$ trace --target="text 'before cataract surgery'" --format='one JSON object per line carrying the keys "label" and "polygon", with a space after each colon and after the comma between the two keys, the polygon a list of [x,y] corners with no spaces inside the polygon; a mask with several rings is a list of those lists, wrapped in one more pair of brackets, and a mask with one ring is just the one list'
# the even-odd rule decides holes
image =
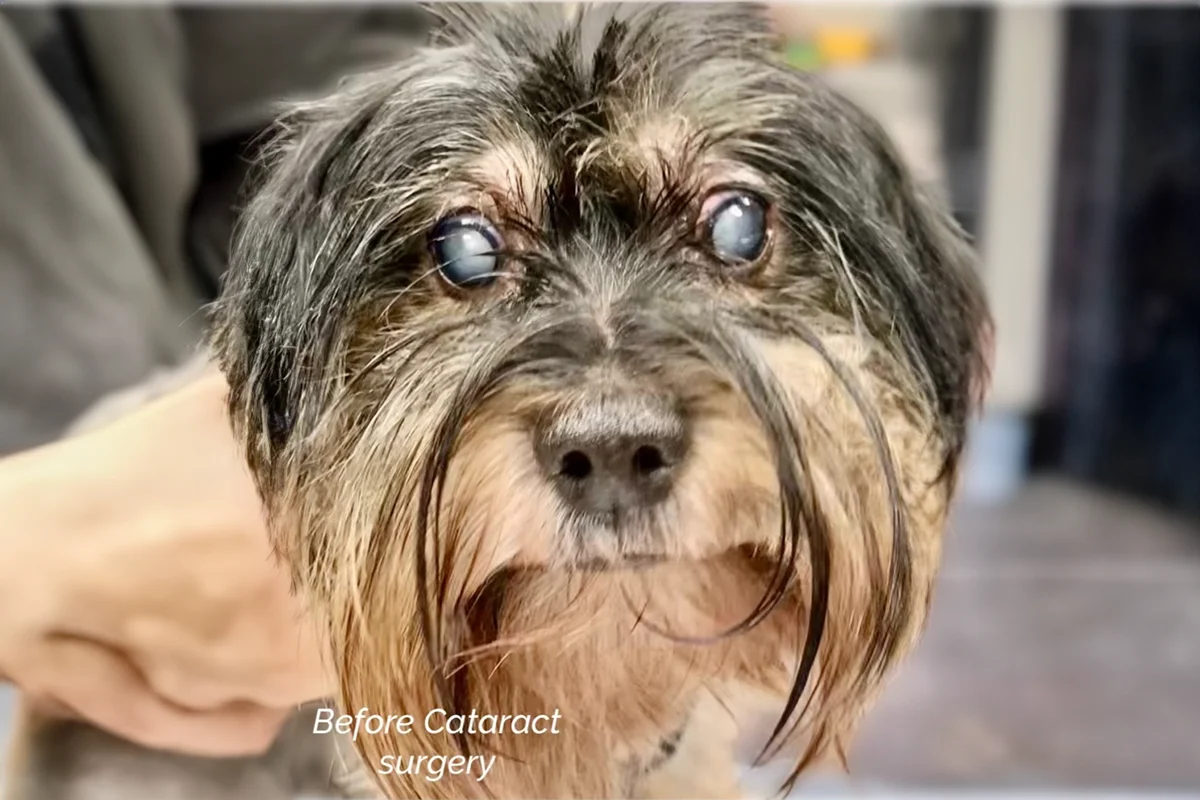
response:
{"label": "text 'before cataract surgery'", "polygon": [[[338,714],[330,707],[317,710],[313,730],[314,734],[336,734],[356,740],[361,736],[397,735],[406,736],[418,731],[432,736],[485,735],[558,735],[561,716],[557,709],[551,714],[479,714],[473,710],[468,714],[453,714],[439,708],[432,710],[420,718],[412,714],[392,715],[374,714],[364,707],[356,714]],[[496,755],[383,755],[378,764],[370,765],[381,775],[420,775],[430,782],[437,782],[447,775],[467,775],[482,783],[495,764]]]}

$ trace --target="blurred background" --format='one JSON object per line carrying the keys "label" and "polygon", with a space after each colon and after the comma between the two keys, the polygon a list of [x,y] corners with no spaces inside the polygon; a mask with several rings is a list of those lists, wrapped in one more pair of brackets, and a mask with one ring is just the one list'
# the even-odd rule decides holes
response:
{"label": "blurred background", "polygon": [[[1200,794],[1200,10],[1196,6],[876,5],[838,4],[781,7],[788,60],[815,71],[881,118],[921,178],[939,186],[978,245],[998,327],[993,394],[974,438],[927,637],[898,675],[850,756],[853,778],[815,775],[799,793],[955,790],[1114,790]],[[196,311],[214,292],[246,159],[277,101],[329,89],[341,74],[401,56],[425,35],[424,18],[409,6],[339,8],[0,7],[0,454],[49,440],[94,399],[178,357],[195,338]]]}

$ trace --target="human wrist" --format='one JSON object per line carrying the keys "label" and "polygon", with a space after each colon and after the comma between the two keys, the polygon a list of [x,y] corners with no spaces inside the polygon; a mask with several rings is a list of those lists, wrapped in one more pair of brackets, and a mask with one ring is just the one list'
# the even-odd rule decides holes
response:
{"label": "human wrist", "polygon": [[[0,638],[15,636],[19,628],[34,630],[78,617],[86,605],[93,614],[106,602],[94,584],[110,584],[112,558],[131,541],[146,537],[146,531],[165,528],[176,514],[168,497],[161,500],[155,487],[148,484],[145,457],[155,447],[161,447],[162,426],[122,422],[73,436],[0,460],[0,609]],[[4,660],[4,644],[0,642],[0,666]]]}
{"label": "human wrist", "polygon": [[164,392],[145,393],[131,411],[81,438],[81,453],[86,464],[102,464],[102,475],[93,477],[107,489],[104,497],[96,499],[105,506],[100,512],[102,520],[115,521],[121,526],[150,526],[167,532],[186,522],[187,526],[207,523],[206,512],[220,511],[218,502],[215,508],[206,493],[214,487],[203,479],[216,477],[212,471],[203,468],[233,449],[233,440],[225,420],[226,383],[220,373],[213,370],[195,374]]}
{"label": "human wrist", "polygon": [[0,459],[0,607],[5,611],[0,616],[0,673],[16,680],[14,663],[23,660],[21,651],[58,614],[67,593],[64,589],[66,571],[63,567],[69,559],[81,525],[92,513],[84,508],[93,495],[83,474],[93,467],[79,460],[76,451],[64,441]]}

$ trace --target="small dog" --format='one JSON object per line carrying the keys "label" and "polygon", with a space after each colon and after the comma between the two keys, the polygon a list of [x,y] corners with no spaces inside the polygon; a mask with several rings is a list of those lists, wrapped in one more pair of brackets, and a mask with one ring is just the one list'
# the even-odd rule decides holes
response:
{"label": "small dog", "polygon": [[[438,46],[287,113],[240,227],[211,345],[231,385],[230,410],[294,581],[330,634],[343,711],[415,716],[415,726],[356,737],[352,774],[329,781],[333,738],[313,736],[311,710],[265,759],[225,763],[143,752],[88,729],[27,739],[26,797],[284,797],[299,791],[381,792],[390,797],[714,797],[738,795],[735,740],[763,709],[776,715],[764,755],[791,758],[793,782],[805,767],[843,750],[888,673],[915,643],[926,617],[967,425],[985,387],[989,318],[968,242],[942,207],[919,190],[878,124],[813,78],[779,63],[767,19],[756,7],[694,5],[587,7],[570,16],[548,6],[434,7],[445,20]],[[436,755],[493,760],[486,779],[466,768],[440,777],[381,766]],[[432,709],[489,721],[464,728],[421,724]],[[511,715],[557,715],[553,734],[518,730]]]}

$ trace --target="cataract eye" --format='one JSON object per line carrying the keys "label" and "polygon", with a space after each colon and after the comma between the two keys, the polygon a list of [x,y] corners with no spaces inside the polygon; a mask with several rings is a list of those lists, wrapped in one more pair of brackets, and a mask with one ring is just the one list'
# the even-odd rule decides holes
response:
{"label": "cataract eye", "polygon": [[465,212],[445,218],[435,228],[431,238],[430,248],[438,269],[443,278],[455,287],[474,288],[490,284],[497,278],[501,263],[500,251],[502,242],[499,232],[491,222],[477,213]]}
{"label": "cataract eye", "polygon": [[763,254],[768,240],[766,203],[758,196],[748,191],[740,190],[725,190],[713,193],[706,199],[702,213],[707,229],[708,245],[719,258],[728,263],[738,265],[753,262]]}

